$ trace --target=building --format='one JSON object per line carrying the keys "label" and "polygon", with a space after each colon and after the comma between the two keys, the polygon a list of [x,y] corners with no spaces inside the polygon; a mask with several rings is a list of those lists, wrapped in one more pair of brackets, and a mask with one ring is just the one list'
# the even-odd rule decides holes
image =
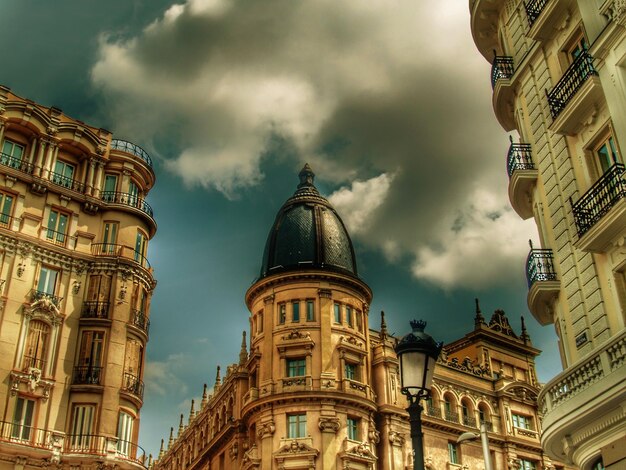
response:
{"label": "building", "polygon": [[524,219],[535,218],[541,246],[531,247],[527,261],[528,307],[540,324],[555,326],[564,371],[548,382],[538,398],[543,417],[541,442],[547,455],[574,463],[583,470],[626,468],[626,274],[626,182],[623,152],[626,141],[626,8],[622,0],[470,0],[471,30],[477,49],[492,64],[493,110],[503,129],[514,134],[508,151],[509,197],[514,210]]}
{"label": "building", "polygon": [[156,283],[146,256],[148,242],[157,229],[152,210],[144,199],[156,180],[149,157],[139,146],[112,138],[111,133],[68,117],[55,107],[46,107],[15,95],[8,87],[0,86],[0,372],[2,379],[0,386],[0,469],[60,468],[65,469],[141,469],[145,460],[137,443],[140,409],[142,405],[144,351],[148,338],[150,297]]}
{"label": "building", "polygon": [[[399,470],[413,467],[406,397],[401,394],[395,339],[388,334],[383,315],[379,331],[370,328],[368,310],[373,293],[359,277],[352,242],[338,214],[315,188],[313,170],[307,165],[301,170],[299,187],[279,211],[268,236],[260,276],[247,291],[246,302],[249,309],[250,341],[244,331],[238,362],[227,367],[224,379],[219,368],[211,396],[205,384],[201,404],[192,403],[187,420],[182,414],[176,435],[172,427],[166,449],[163,442],[154,470],[349,469]],[[473,332],[446,346],[435,371],[435,386],[424,415],[426,463],[429,470],[482,469],[484,465],[480,443],[455,444],[458,436],[465,431],[477,431],[480,423],[487,422],[494,470],[540,470],[556,468],[542,453],[539,441],[536,398],[540,390],[535,377],[534,360],[537,353],[524,329],[519,337],[513,332],[503,311],[496,311],[487,323],[477,304]]]}

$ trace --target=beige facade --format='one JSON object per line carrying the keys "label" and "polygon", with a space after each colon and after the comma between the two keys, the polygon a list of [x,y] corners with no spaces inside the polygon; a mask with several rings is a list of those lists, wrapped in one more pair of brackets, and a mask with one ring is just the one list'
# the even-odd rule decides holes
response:
{"label": "beige facade", "polygon": [[548,382],[539,397],[543,418],[542,445],[549,456],[570,461],[585,470],[626,468],[626,277],[626,183],[623,154],[626,143],[626,6],[623,0],[470,0],[471,28],[477,48],[492,65],[493,109],[503,129],[513,133],[508,155],[509,195],[512,206],[523,219],[535,218],[541,246],[531,249],[527,263],[529,309],[541,325],[555,325],[564,371]]}
{"label": "beige facade", "polygon": [[[219,370],[211,395],[205,386],[201,404],[193,404],[188,417],[182,416],[175,436],[173,428],[166,446],[163,442],[154,470],[315,469],[366,469],[395,470],[413,468],[406,398],[400,391],[398,360],[393,348],[398,340],[387,333],[383,315],[379,330],[370,329],[368,309],[373,294],[358,276],[351,243],[336,212],[314,187],[312,170],[306,165],[297,191],[281,208],[269,236],[260,277],[246,293],[250,324],[249,347],[245,331],[238,362],[227,367],[223,381]],[[481,422],[487,423],[493,470],[541,470],[556,468],[540,449],[536,400],[540,389],[535,378],[534,359],[538,353],[524,330],[519,337],[513,332],[503,311],[496,311],[488,323],[476,307],[474,331],[445,347],[437,365],[432,399],[424,404],[425,458],[428,470],[479,470],[485,467],[480,442],[455,444],[461,432],[477,432]]]}
{"label": "beige facade", "polygon": [[148,338],[150,297],[156,283],[146,256],[147,243],[157,230],[151,207],[144,201],[155,180],[149,156],[140,148],[127,142],[113,139],[111,133],[72,119],[53,107],[45,107],[15,95],[7,87],[0,86],[0,372],[2,379],[0,386],[0,469],[68,468],[77,469],[115,468],[124,469],[141,468],[144,462],[143,451],[136,445],[142,403],[144,351]]}

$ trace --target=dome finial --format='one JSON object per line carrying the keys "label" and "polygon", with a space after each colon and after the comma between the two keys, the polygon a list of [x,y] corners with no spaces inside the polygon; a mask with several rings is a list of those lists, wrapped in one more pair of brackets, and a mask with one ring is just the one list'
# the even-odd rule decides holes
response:
{"label": "dome finial", "polygon": [[298,185],[298,189],[305,187],[314,187],[314,181],[315,175],[308,163],[306,163],[302,169],[299,174],[300,184]]}

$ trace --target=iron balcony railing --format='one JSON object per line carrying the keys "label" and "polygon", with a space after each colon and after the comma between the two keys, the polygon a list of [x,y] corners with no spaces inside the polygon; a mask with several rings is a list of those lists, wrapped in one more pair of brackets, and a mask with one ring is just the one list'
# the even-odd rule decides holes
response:
{"label": "iron balcony railing", "polygon": [[590,76],[598,74],[593,65],[593,59],[587,51],[582,51],[580,54],[568,68],[553,89],[549,92],[546,91],[547,97],[551,112],[552,118],[556,119],[576,93]]}
{"label": "iron balcony railing", "polygon": [[65,439],[64,452],[69,453],[89,454],[106,455],[106,444],[107,440],[106,436],[87,434],[68,434]]}
{"label": "iron balcony railing", "polygon": [[8,228],[9,230],[13,230],[13,225],[15,220],[19,220],[18,218],[8,215],[10,214],[0,213],[0,227]]}
{"label": "iron balcony railing", "polygon": [[16,444],[22,444],[30,447],[47,448],[51,448],[51,443],[52,431],[25,425],[24,423],[14,422],[0,421],[0,441],[9,442]]}
{"label": "iron balcony railing", "polygon": [[445,411],[445,420],[452,422],[458,423],[459,421],[459,414],[455,412],[449,411]]}
{"label": "iron balcony railing", "polygon": [[25,355],[23,359],[23,370],[27,371],[28,369],[33,368],[43,371],[46,363],[45,359],[27,355]]}
{"label": "iron balcony railing", "polygon": [[531,170],[535,168],[532,159],[531,145],[523,143],[511,143],[508,151],[507,166],[508,175],[510,178],[515,170]]}
{"label": "iron balcony railing", "polygon": [[45,299],[50,301],[54,305],[59,308],[63,297],[56,296],[52,294],[42,291],[36,289],[32,289],[30,293],[31,304],[32,303]]}
{"label": "iron balcony railing", "polygon": [[129,193],[110,191],[103,191],[101,196],[103,201],[107,203],[124,205],[135,208],[143,212],[152,218],[153,218],[153,211],[150,205],[142,198],[136,195]]}
{"label": "iron balcony railing", "polygon": [[435,407],[435,406],[430,405],[428,406],[427,407],[427,414],[430,416],[441,418],[441,410],[439,407]]}
{"label": "iron balcony railing", "polygon": [[514,73],[514,69],[513,58],[509,56],[495,56],[492,64],[491,73],[491,80],[492,88],[495,88],[496,82],[501,79],[510,79]]}
{"label": "iron balcony railing", "polygon": [[103,368],[99,366],[75,366],[74,369],[73,380],[73,384],[77,385],[81,384],[94,385],[101,385],[102,377],[102,372]]}
{"label": "iron balcony railing", "polygon": [[549,0],[529,0],[524,4],[528,19],[529,25],[531,27],[537,19],[543,10],[548,1]]}
{"label": "iron balcony railing", "polygon": [[591,228],[622,199],[626,197],[626,173],[624,164],[614,163],[601,177],[572,207],[579,237],[582,236]]}
{"label": "iron balcony railing", "polygon": [[553,261],[553,253],[551,249],[531,249],[527,258],[526,265],[526,272],[529,289],[535,282],[542,281],[552,281],[557,279]]}
{"label": "iron balcony railing", "polygon": [[107,301],[84,301],[81,312],[81,318],[87,318],[108,319],[109,315],[110,303]]}
{"label": "iron balcony railing", "polygon": [[146,455],[144,449],[135,443],[125,440],[117,440],[117,450],[118,456],[128,459],[145,466],[146,460]]}
{"label": "iron balcony railing", "polygon": [[139,309],[133,309],[132,316],[132,325],[138,328],[148,334],[149,330],[150,322],[147,316],[144,312]]}
{"label": "iron balcony railing", "polygon": [[124,373],[122,385],[121,390],[136,396],[142,399],[144,391],[144,384],[140,378],[130,373]]}
{"label": "iron balcony railing", "polygon": [[462,418],[463,425],[470,427],[476,427],[476,419],[473,417],[464,415]]}
{"label": "iron balcony railing", "polygon": [[118,150],[135,155],[136,156],[145,162],[152,168],[152,161],[147,152],[137,145],[123,140],[111,140],[111,150]]}
{"label": "iron balcony railing", "polygon": [[485,426],[486,431],[491,432],[493,431],[493,426],[492,422],[488,421],[481,420],[480,423],[480,424],[484,424]]}
{"label": "iron balcony railing", "polygon": [[72,178],[55,172],[50,172],[50,181],[54,184],[69,189],[79,192],[84,192],[85,187],[84,183],[78,181]]}
{"label": "iron balcony railing", "polygon": [[46,233],[46,239],[50,242],[60,246],[66,246],[67,242],[70,237],[64,232],[56,231],[52,229],[45,227],[41,227]]}
{"label": "iron balcony railing", "polygon": [[0,153],[0,164],[20,171],[28,174],[32,174],[34,169],[34,165],[26,161],[21,158],[17,158],[4,153]]}
{"label": "iron balcony railing", "polygon": [[130,246],[107,243],[97,243],[91,245],[91,252],[93,256],[116,257],[120,257],[132,260],[147,268],[151,267],[147,259],[147,258]]}

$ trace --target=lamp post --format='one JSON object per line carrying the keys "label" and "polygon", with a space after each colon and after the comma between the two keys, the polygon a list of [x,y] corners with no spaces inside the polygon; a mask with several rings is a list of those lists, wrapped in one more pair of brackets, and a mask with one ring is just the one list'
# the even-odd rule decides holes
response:
{"label": "lamp post", "polygon": [[489,450],[489,442],[486,427],[486,425],[483,421],[480,425],[480,435],[476,434],[472,432],[466,432],[460,435],[457,440],[457,443],[462,443],[460,442],[475,440],[479,438],[481,439],[482,448],[485,465],[485,470],[492,470],[490,453]]}
{"label": "lamp post", "polygon": [[442,349],[443,343],[438,343],[429,335],[423,332],[427,322],[411,320],[412,332],[403,337],[395,347],[395,351],[398,356],[400,364],[401,388],[402,393],[407,396],[409,403],[407,410],[409,414],[413,452],[413,470],[424,470],[423,437],[421,426],[421,413],[423,409],[419,400],[429,397],[436,360]]}

